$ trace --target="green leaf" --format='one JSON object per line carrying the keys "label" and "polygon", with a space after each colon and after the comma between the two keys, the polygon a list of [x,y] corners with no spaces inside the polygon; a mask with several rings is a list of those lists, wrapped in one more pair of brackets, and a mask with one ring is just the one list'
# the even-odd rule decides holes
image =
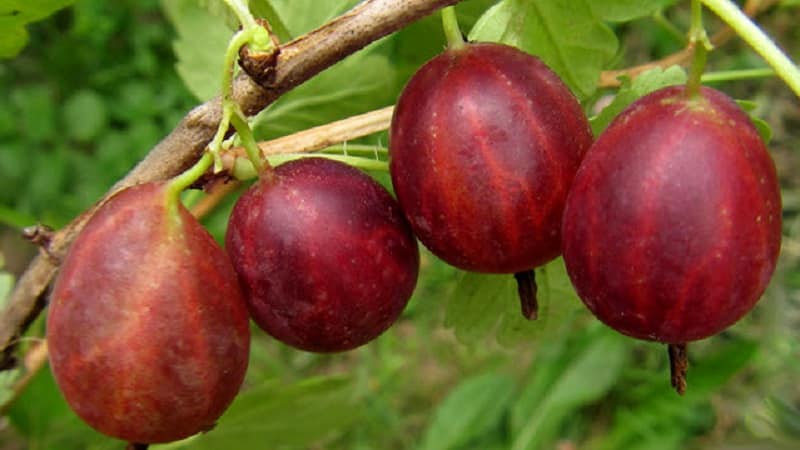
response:
{"label": "green leaf", "polygon": [[[21,371],[20,369],[16,368],[9,370],[0,371],[0,406],[5,404],[14,396],[14,386],[19,378]],[[1,308],[4,305],[0,305]]]}
{"label": "green leaf", "polygon": [[[241,392],[232,405],[219,421],[219,425],[211,432],[190,438],[180,443],[168,444],[164,448],[183,448],[217,450],[221,449],[236,450],[249,450],[263,447],[268,443],[269,448],[291,447],[296,448],[308,448],[315,442],[330,435],[342,432],[360,418],[363,411],[361,400],[355,395],[353,382],[349,378],[338,377],[310,378],[288,386],[274,381]],[[153,445],[154,450],[162,447]]]}
{"label": "green leaf", "polygon": [[736,103],[746,112],[747,112],[751,120],[758,131],[763,141],[767,144],[771,141],[772,135],[772,130],[768,122],[755,115],[758,108],[758,103],[750,100],[736,100]]}
{"label": "green leaf", "polygon": [[[733,340],[723,345],[714,353],[698,360],[692,360],[688,373],[688,386],[685,394],[679,397],[669,385],[669,376],[666,371],[655,373],[650,381],[623,391],[624,397],[615,412],[611,427],[602,442],[596,448],[600,450],[614,450],[624,448],[631,448],[638,443],[648,440],[656,440],[660,436],[680,432],[680,437],[684,442],[692,433],[692,426],[698,423],[698,419],[711,411],[710,397],[721,389],[732,377],[746,366],[756,355],[758,343],[742,340]],[[665,354],[667,349],[660,345],[653,345],[654,348],[662,347]],[[636,448],[644,449],[649,447],[636,445]],[[685,448],[683,445],[672,448]]]}
{"label": "green leaf", "polygon": [[90,428],[70,410],[58,389],[49,369],[45,369],[36,374],[21,395],[12,405],[8,413],[8,418],[17,431],[27,438],[28,448],[35,449],[57,450],[112,449],[119,448],[120,442],[102,435]]}
{"label": "green leaf", "polygon": [[[210,14],[222,20],[231,31],[236,31],[239,27],[239,22],[235,12],[222,0],[195,0],[195,3]],[[248,4],[248,8],[252,6]]]}
{"label": "green leaf", "polygon": [[94,91],[86,90],[82,90],[77,92],[65,102],[62,111],[62,116],[69,136],[77,140],[86,142],[96,138],[106,127],[108,120],[106,108],[102,97]]}
{"label": "green leaf", "polygon": [[7,305],[8,298],[15,284],[15,280],[14,275],[2,269],[3,262],[2,253],[0,253],[0,310],[4,310],[6,303]]}
{"label": "green leaf", "polygon": [[584,310],[581,304],[570,285],[562,260],[558,259],[537,270],[536,279],[538,287],[539,318],[531,322],[522,316],[514,278],[512,275],[498,275],[464,272],[447,300],[446,309],[445,326],[453,328],[458,340],[467,345],[474,345],[488,338],[495,338],[501,345],[509,347],[523,344],[527,345],[559,334],[568,329],[576,315]]}
{"label": "green leaf", "polygon": [[551,448],[547,444],[556,438],[559,430],[577,409],[596,401],[608,392],[616,381],[627,358],[626,338],[603,326],[596,324],[582,335],[579,340],[559,345],[555,343],[542,350],[533,365],[542,369],[536,371],[512,410],[512,429],[515,437],[512,450]]}
{"label": "green leaf", "polygon": [[0,6],[0,58],[12,58],[27,44],[28,36],[25,26],[29,23],[43,19],[60,9],[72,4],[76,0],[5,0]]}
{"label": "green leaf", "polygon": [[594,0],[589,3],[594,14],[603,20],[615,22],[623,22],[651,15],[657,11],[664,8],[675,1],[673,0]]}
{"label": "green leaf", "polygon": [[437,408],[432,421],[426,431],[421,446],[422,450],[446,450],[462,447],[490,432],[500,424],[512,399],[516,387],[514,380],[507,376],[490,373],[483,375],[475,376],[464,381],[451,391]]}
{"label": "green leaf", "polygon": [[[399,90],[399,81],[396,77],[396,71],[386,53],[386,48],[379,43],[346,58],[284,95],[257,116],[253,122],[254,133],[260,139],[274,138],[388,105],[393,103]],[[291,36],[297,36],[315,29],[353,7],[359,1],[349,0],[334,2],[321,2],[310,0],[274,0],[269,3],[283,26]]]}
{"label": "green leaf", "polygon": [[680,66],[671,66],[665,70],[654,68],[642,73],[632,81],[628,78],[623,78],[621,87],[611,103],[596,116],[589,120],[595,135],[599,135],[611,122],[618,115],[628,106],[636,100],[641,97],[663,87],[685,83],[687,78],[685,71]]}
{"label": "green leaf", "polygon": [[538,56],[560,76],[579,98],[586,98],[594,92],[601,71],[612,59],[616,53],[618,45],[617,37],[606,24],[594,16],[587,0],[556,1],[502,0],[486,12],[472,29],[469,35],[469,40],[500,42],[511,45]]}
{"label": "green leaf", "polygon": [[49,86],[42,84],[35,84],[26,86],[22,86],[12,91],[10,97],[12,104],[15,108],[19,126],[18,131],[31,142],[40,143],[49,139],[56,139],[58,132],[56,128],[56,108],[53,91]]}
{"label": "green leaf", "polygon": [[469,345],[473,345],[491,335],[502,317],[507,314],[521,314],[516,296],[514,280],[511,275],[495,275],[464,272],[457,283],[457,287],[449,297],[446,306],[446,313],[445,326],[454,328],[455,335],[460,342]]}
{"label": "green leaf", "polygon": [[24,26],[16,24],[10,25],[5,24],[3,19],[0,17],[0,58],[12,58],[18,54],[27,43],[28,39],[28,33]]}
{"label": "green leaf", "polygon": [[313,30],[350,9],[357,4],[360,0],[344,0],[330,1],[308,0],[271,0],[270,3],[275,11],[290,34],[295,37]]}
{"label": "green leaf", "polygon": [[253,125],[256,136],[261,139],[273,138],[353,115],[366,112],[393,103],[398,88],[392,67],[387,57],[379,53],[373,48],[352,55],[286,94],[255,118]]}
{"label": "green leaf", "polygon": [[292,36],[278,13],[273,7],[270,0],[250,0],[249,5],[251,13],[256,17],[267,20],[273,33],[277,36],[279,42],[287,42],[292,39]]}
{"label": "green leaf", "polygon": [[177,59],[176,70],[190,91],[201,101],[209,100],[220,93],[225,52],[233,32],[225,23],[224,19],[215,16],[201,6],[194,0],[162,0],[161,5],[166,15],[175,28],[178,36],[173,45]]}

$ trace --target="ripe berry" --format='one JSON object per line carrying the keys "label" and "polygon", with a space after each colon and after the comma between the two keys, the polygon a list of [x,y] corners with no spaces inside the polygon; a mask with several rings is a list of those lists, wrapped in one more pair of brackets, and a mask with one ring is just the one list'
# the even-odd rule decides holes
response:
{"label": "ripe berry", "polygon": [[578,102],[558,76],[537,58],[512,47],[498,44],[480,43],[447,50],[424,65],[410,80],[399,98],[391,124],[390,147],[392,181],[400,204],[416,235],[436,256],[457,267],[471,271],[495,273],[515,273],[527,271],[552,259],[560,253],[561,218],[568,189],[584,154],[592,143],[592,134],[587,120]]}
{"label": "ripe berry", "polygon": [[575,179],[566,205],[563,228],[563,248],[566,267],[580,297],[599,319],[620,332],[641,339],[680,344],[715,335],[738,320],[752,308],[762,294],[772,274],[780,247],[781,202],[774,164],[748,116],[726,95],[705,87],[693,98],[683,86],[663,88],[635,102],[610,125],[589,151]]}
{"label": "ripe berry", "polygon": [[416,242],[395,201],[387,191],[368,176],[345,164],[322,158],[306,158],[283,164],[264,176],[239,199],[231,215],[226,238],[226,245],[244,287],[252,317],[268,333],[285,343],[304,350],[319,352],[334,352],[353,349],[377,337],[397,319],[412,294],[418,274],[419,256]]}
{"label": "ripe berry", "polygon": [[101,432],[130,442],[151,443],[174,441],[211,428],[238,392],[248,364],[249,334],[247,310],[235,274],[225,253],[189,212],[167,193],[166,184],[144,184],[121,191],[99,209],[73,244],[65,260],[53,291],[47,324],[51,366],[57,383],[69,404],[82,419]]}

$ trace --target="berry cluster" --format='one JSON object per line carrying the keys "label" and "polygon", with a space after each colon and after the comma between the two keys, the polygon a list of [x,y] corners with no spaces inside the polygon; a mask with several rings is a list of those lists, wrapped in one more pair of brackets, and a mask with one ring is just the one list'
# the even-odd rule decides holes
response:
{"label": "berry cluster", "polygon": [[118,193],[99,209],[72,247],[53,291],[47,325],[53,373],[69,404],[88,423],[103,433],[133,442],[154,443],[180,439],[211,427],[236,395],[246,372],[249,346],[248,316],[273,337],[302,350],[335,353],[355,348],[377,337],[397,320],[413,292],[420,264],[415,236],[439,258],[464,270],[522,275],[562,254],[570,277],[581,299],[598,318],[623,334],[678,346],[719,333],[751,309],[763,292],[775,267],[780,241],[781,205],[774,164],[748,117],[727,96],[705,87],[694,93],[681,86],[662,89],[631,104],[596,141],[580,104],[556,74],[537,58],[501,44],[468,44],[447,50],[419,69],[400,96],[391,126],[390,172],[397,199],[361,171],[328,159],[310,158],[290,162],[264,174],[238,201],[229,220],[225,252],[171,194],[168,184],[143,184]]}

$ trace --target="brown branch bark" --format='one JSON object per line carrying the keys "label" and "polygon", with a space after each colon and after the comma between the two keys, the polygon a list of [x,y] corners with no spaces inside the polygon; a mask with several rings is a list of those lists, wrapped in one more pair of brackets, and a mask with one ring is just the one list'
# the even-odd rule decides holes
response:
{"label": "brown branch bark", "polygon": [[[6,307],[0,314],[0,367],[8,366],[12,359],[15,340],[39,314],[45,305],[46,292],[68,247],[99,205],[112,194],[126,187],[141,183],[169,179],[192,165],[199,157],[216,130],[221,116],[220,102],[218,98],[201,105],[190,111],[177,127],[156,146],[150,152],[131,172],[113,186],[105,197],[62,229],[55,233],[49,247],[49,255],[42,252],[33,260],[19,280]],[[245,75],[238,76],[234,83],[234,97],[246,114],[253,115],[266,107],[284,93],[304,82],[331,65],[369,44],[442,7],[456,3],[460,0],[366,0],[348,12],[312,32],[282,46],[275,66],[274,77],[267,88],[263,88]]]}

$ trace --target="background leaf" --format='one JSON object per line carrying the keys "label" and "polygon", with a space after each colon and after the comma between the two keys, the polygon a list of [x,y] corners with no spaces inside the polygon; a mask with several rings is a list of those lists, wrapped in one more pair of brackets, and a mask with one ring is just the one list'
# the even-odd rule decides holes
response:
{"label": "background leaf", "polygon": [[33,379],[22,395],[12,406],[8,413],[8,418],[18,431],[27,437],[30,448],[45,450],[83,450],[91,448],[97,450],[115,449],[120,447],[121,442],[104,436],[92,430],[70,410],[60,393],[49,370],[45,369],[39,372]]}
{"label": "background leaf", "polygon": [[759,105],[757,102],[749,100],[736,100],[736,103],[746,112],[747,112],[753,124],[766,144],[769,144],[772,138],[772,130],[769,124],[763,119],[755,115]]}
{"label": "background leaf", "polygon": [[4,0],[0,6],[0,58],[7,58],[14,57],[25,45],[29,37],[25,26],[29,23],[43,19],[60,9],[72,4],[76,0]]}
{"label": "background leaf", "polygon": [[459,341],[468,345],[475,345],[480,342],[493,337],[503,346],[511,347],[551,338],[569,328],[577,313],[583,311],[583,307],[570,287],[562,259],[558,259],[535,271],[538,288],[539,318],[534,321],[527,320],[522,316],[514,278],[510,275],[483,274],[468,272],[463,272],[448,299],[446,307],[445,326],[452,327]]}
{"label": "background leaf", "polygon": [[[660,383],[657,377],[635,382],[624,380],[622,384],[624,396],[614,414],[612,427],[594,450],[613,450],[624,448],[648,449],[652,446],[663,446],[668,442],[684,442],[686,437],[698,431],[692,428],[704,424],[709,427],[713,420],[709,399],[716,392],[733,376],[742,369],[756,355],[757,345],[753,342],[738,339],[727,343],[715,352],[699,360],[692,360],[688,374],[688,385],[686,393],[679,397],[668,385],[668,373],[664,369]],[[653,344],[647,346],[656,348],[664,346]],[[663,441],[667,437],[672,437],[667,441]]]}
{"label": "background leaf", "polygon": [[202,7],[194,0],[162,0],[161,4],[164,11],[178,34],[178,38],[174,41],[173,48],[178,61],[176,65],[176,70],[192,93],[201,101],[206,101],[219,94],[221,88],[222,72],[225,50],[234,32],[222,21],[206,9]]}
{"label": "background leaf", "polygon": [[614,97],[613,101],[596,116],[590,119],[591,126],[596,136],[606,128],[614,118],[620,114],[624,109],[639,98],[645,95],[663,87],[685,83],[687,79],[686,73],[680,66],[671,66],[665,70],[654,68],[642,73],[632,81],[628,78],[622,78],[622,85]]}
{"label": "background leaf", "polygon": [[603,20],[615,22],[625,22],[650,15],[674,3],[677,0],[594,0],[589,3],[594,14]]}
{"label": "background leaf", "polygon": [[[420,449],[425,450],[447,450],[467,446],[474,440],[481,437],[486,433],[499,426],[516,388],[515,380],[502,374],[489,373],[464,380],[450,392],[437,408],[430,424],[426,431]],[[473,448],[484,448],[483,446]]]}
{"label": "background leaf", "polygon": [[76,93],[67,100],[62,109],[62,116],[65,123],[67,133],[74,139],[81,141],[88,141],[95,138],[103,132],[108,122],[108,116],[105,104],[102,97],[98,93],[88,90],[83,90]]}
{"label": "background leaf", "polygon": [[344,377],[319,377],[306,379],[289,385],[275,381],[251,388],[241,393],[220,420],[218,425],[212,432],[200,435],[175,444],[168,444],[163,447],[217,450],[221,449],[244,450],[263,448],[266,442],[272,448],[307,448],[313,443],[327,436],[343,431],[348,426],[358,420],[363,411],[358,397],[354,395],[352,380]]}
{"label": "background leaf", "polygon": [[7,301],[7,298],[13,288],[15,283],[15,279],[14,275],[6,271],[5,267],[5,262],[3,254],[0,251],[0,310],[4,309]]}
{"label": "background leaf", "polygon": [[617,51],[618,41],[613,31],[593,14],[587,0],[554,1],[502,0],[486,12],[473,27],[469,35],[469,40],[500,42],[511,45],[538,56],[560,76],[579,98],[587,98],[595,91],[600,72],[611,60]]}
{"label": "background leaf", "polygon": [[270,0],[269,3],[280,18],[282,23],[293,38],[306,33],[322,25],[326,22],[350,9],[357,4],[360,0],[344,0],[330,1],[308,0]]}
{"label": "background leaf", "polygon": [[533,363],[535,370],[512,410],[512,428],[515,438],[511,449],[518,450],[545,448],[545,444],[556,437],[562,422],[577,409],[600,398],[610,390],[616,381],[627,358],[625,342],[626,338],[595,322],[591,329],[575,340],[548,343],[541,351]]}
{"label": "background leaf", "polygon": [[394,101],[394,94],[398,88],[389,60],[375,48],[348,57],[297,88],[284,95],[269,107],[256,116],[253,123],[255,134],[261,139],[269,139],[389,105]]}

